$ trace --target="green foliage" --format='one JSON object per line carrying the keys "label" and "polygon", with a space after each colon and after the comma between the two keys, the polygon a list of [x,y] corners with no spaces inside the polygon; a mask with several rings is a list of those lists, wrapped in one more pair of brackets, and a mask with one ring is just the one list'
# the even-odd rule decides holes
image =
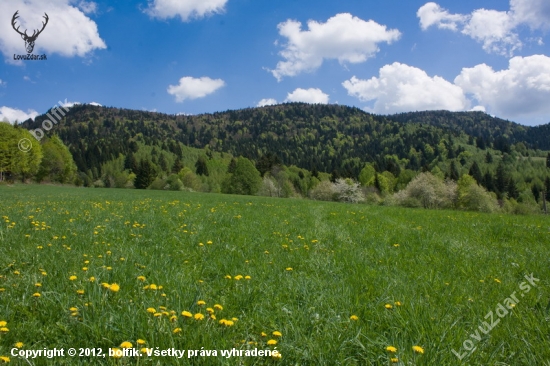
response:
{"label": "green foliage", "polygon": [[359,175],[359,182],[364,186],[374,186],[374,184],[375,176],[376,172],[372,164],[366,164],[364,168],[361,171]]}
{"label": "green foliage", "polygon": [[42,147],[39,143],[27,130],[13,126],[7,123],[0,122],[0,182],[7,176],[13,179],[19,178],[23,181],[35,175],[38,171],[43,155]]}
{"label": "green foliage", "polygon": [[156,173],[152,164],[149,160],[143,159],[139,162],[138,169],[134,182],[135,189],[144,189],[148,188],[155,179]]}
{"label": "green foliage", "polygon": [[223,183],[222,188],[222,192],[231,194],[252,195],[257,193],[262,183],[262,179],[259,172],[254,165],[249,159],[243,157],[239,157],[236,162],[234,173],[229,173]]}

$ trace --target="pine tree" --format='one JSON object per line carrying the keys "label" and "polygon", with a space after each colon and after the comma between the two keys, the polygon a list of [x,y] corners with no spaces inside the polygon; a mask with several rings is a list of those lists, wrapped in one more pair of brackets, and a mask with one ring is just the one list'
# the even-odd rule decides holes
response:
{"label": "pine tree", "polygon": [[502,195],[507,192],[508,181],[508,177],[503,163],[501,162],[500,162],[497,168],[495,180],[494,184],[498,194],[499,194],[499,198],[502,198]]}
{"label": "pine tree", "polygon": [[235,158],[232,158],[228,167],[228,171],[226,172],[230,173],[234,173],[236,166],[237,161],[236,160]]}
{"label": "pine tree", "polygon": [[156,175],[153,167],[150,161],[146,159],[140,161],[137,174],[136,172],[136,177],[134,181],[134,185],[136,189],[146,189],[154,180]]}
{"label": "pine tree", "polygon": [[454,181],[459,181],[457,180],[461,177],[460,176],[459,172],[454,161],[452,161],[450,166],[450,170],[449,177]]}
{"label": "pine tree", "polygon": [[519,197],[519,193],[515,180],[512,178],[510,178],[508,182],[507,189],[508,196],[517,200]]}
{"label": "pine tree", "polygon": [[183,165],[180,159],[181,158],[176,158],[176,159],[172,167],[171,172],[176,174],[180,172],[183,167]]}
{"label": "pine tree", "polygon": [[547,177],[545,181],[546,201],[550,201],[550,177]]}
{"label": "pine tree", "polygon": [[546,167],[549,168],[550,168],[550,154],[549,152],[546,160]]}
{"label": "pine tree", "polygon": [[196,162],[195,165],[196,170],[196,174],[199,175],[209,176],[209,170],[208,172],[207,162],[204,156],[200,156]]}
{"label": "pine tree", "polygon": [[493,162],[493,158],[492,154],[488,151],[487,150],[486,157],[486,163],[491,163]]}
{"label": "pine tree", "polygon": [[495,192],[494,180],[492,174],[488,171],[484,174],[483,179],[483,186],[489,191]]}
{"label": "pine tree", "polygon": [[480,169],[479,166],[475,160],[474,162],[470,168],[469,173],[469,175],[473,177],[477,182],[477,183],[481,185],[483,182],[483,177]]}

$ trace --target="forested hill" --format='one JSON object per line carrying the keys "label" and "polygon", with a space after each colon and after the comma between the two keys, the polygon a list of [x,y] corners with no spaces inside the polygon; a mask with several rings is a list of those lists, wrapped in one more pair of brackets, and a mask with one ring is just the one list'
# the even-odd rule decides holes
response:
{"label": "forested hill", "polygon": [[[75,105],[49,133],[56,133],[69,148],[80,171],[87,171],[104,163],[137,150],[139,144],[154,146],[179,155],[182,145],[201,148],[208,146],[210,150],[229,153],[235,156],[241,155],[255,160],[268,153],[276,154],[284,165],[295,165],[310,170],[329,172],[337,171],[343,175],[357,177],[366,162],[373,162],[383,171],[391,161],[405,161],[406,169],[419,170],[439,158],[452,159],[462,152],[467,144],[482,150],[490,147],[507,153],[512,148],[550,150],[550,125],[527,127],[499,119],[480,112],[453,113],[444,111],[418,112],[387,116],[372,115],[357,108],[338,105],[315,105],[299,103],[278,105],[191,116],[177,115],[86,105]],[[43,115],[22,124],[27,129],[39,128],[47,116]],[[387,160],[389,155],[394,155],[394,159]]]}

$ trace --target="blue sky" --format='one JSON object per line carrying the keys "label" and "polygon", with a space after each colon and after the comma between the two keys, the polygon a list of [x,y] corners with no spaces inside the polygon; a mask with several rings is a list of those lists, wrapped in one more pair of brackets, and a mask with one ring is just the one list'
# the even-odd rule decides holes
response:
{"label": "blue sky", "polygon": [[[479,110],[524,124],[532,125],[550,122],[550,51],[549,45],[550,3],[546,0],[473,0],[432,2],[409,0],[344,0],[338,1],[316,0],[151,0],[118,2],[70,0],[13,0],[0,3],[0,50],[4,59],[0,71],[0,120],[21,120],[42,113],[60,101],[68,103],[97,103],[107,106],[172,113],[198,114],[289,101],[344,104],[383,114],[432,109]],[[26,54],[24,42],[11,26],[11,19],[17,9],[20,16],[17,20],[21,30],[41,28],[44,11],[49,15],[49,22],[36,41],[34,54],[47,54],[47,61],[14,61],[14,54]]]}

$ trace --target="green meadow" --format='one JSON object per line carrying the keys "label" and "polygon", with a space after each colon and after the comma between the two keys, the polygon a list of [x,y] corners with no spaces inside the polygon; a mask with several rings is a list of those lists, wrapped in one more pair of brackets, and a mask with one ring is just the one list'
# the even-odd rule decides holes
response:
{"label": "green meadow", "polygon": [[[16,365],[473,365],[550,365],[550,218],[543,216],[519,216],[373,206],[259,197],[178,192],[72,188],[34,185],[0,186],[0,361]],[[24,359],[11,355],[14,351],[79,348],[100,349],[106,355]],[[222,357],[221,350],[276,350],[272,356]],[[169,350],[197,350],[193,357],[148,356],[146,350]],[[137,348],[143,356],[109,357],[108,349]]]}

